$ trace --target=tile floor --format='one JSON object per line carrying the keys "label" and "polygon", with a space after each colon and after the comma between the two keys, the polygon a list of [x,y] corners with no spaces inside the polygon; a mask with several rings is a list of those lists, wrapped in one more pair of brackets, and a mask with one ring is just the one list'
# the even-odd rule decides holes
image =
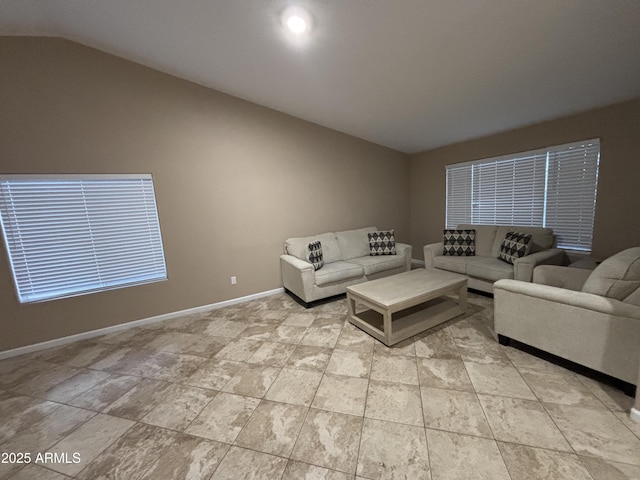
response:
{"label": "tile floor", "polygon": [[346,322],[346,301],[341,300],[305,310],[283,293],[244,304],[128,330],[0,362],[0,453],[58,454],[57,461],[40,461],[29,464],[0,463],[0,479],[245,479],[452,479],[536,479],[599,480],[640,479],[640,427],[628,419],[633,400],[616,390],[515,349],[498,345],[492,331],[492,299],[470,294],[470,313],[389,349]]}

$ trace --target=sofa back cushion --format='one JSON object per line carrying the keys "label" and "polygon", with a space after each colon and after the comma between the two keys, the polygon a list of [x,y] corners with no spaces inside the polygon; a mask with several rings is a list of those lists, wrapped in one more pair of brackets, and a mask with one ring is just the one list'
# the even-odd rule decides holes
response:
{"label": "sofa back cushion", "polygon": [[309,262],[309,243],[317,241],[320,241],[322,246],[323,258],[325,264],[342,260],[342,255],[334,232],[326,233],[305,237],[296,237],[285,240],[284,249],[285,253],[293,256],[301,260]]}
{"label": "sofa back cushion", "polygon": [[640,304],[640,295],[638,291],[640,288],[640,247],[635,247],[622,251],[603,261],[591,274],[587,279],[582,289],[583,292],[590,293],[636,304]]}
{"label": "sofa back cushion", "polygon": [[493,243],[491,256],[498,258],[500,253],[500,248],[508,232],[513,231],[525,234],[532,234],[531,247],[528,254],[534,253],[552,248],[554,245],[555,239],[552,228],[525,226],[497,226],[494,243]]}
{"label": "sofa back cushion", "polygon": [[483,225],[461,224],[456,228],[468,230],[472,229],[475,230],[475,256],[494,256],[496,259],[498,255],[492,255],[492,249],[495,239],[497,227],[496,225]]}
{"label": "sofa back cushion", "polygon": [[355,258],[369,256],[370,251],[368,233],[377,231],[377,227],[366,227],[358,229],[339,232],[336,232],[336,237],[342,256],[342,260],[346,261]]}

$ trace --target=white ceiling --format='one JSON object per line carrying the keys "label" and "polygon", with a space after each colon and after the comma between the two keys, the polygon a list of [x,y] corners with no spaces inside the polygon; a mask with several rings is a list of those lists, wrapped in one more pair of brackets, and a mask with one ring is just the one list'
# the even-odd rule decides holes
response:
{"label": "white ceiling", "polygon": [[[0,35],[51,35],[70,39],[192,81],[313,122],[405,152],[412,153],[633,98],[640,98],[640,0],[341,0],[17,0],[0,0]],[[306,5],[314,19],[313,33],[303,41],[291,42],[280,26],[279,13],[291,3]]]}

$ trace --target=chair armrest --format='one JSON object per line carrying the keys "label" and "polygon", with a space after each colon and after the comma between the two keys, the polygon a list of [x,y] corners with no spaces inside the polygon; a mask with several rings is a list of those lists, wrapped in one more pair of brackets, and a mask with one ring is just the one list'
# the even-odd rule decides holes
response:
{"label": "chair armrest", "polygon": [[412,253],[412,245],[401,243],[396,242],[396,255],[404,256],[405,264],[405,268],[407,271],[411,269]]}
{"label": "chair armrest", "polygon": [[531,282],[533,278],[533,271],[536,266],[548,264],[553,265],[562,265],[564,261],[564,252],[560,249],[548,249],[522,257],[514,261],[514,279],[527,282]]}
{"label": "chair armrest", "polygon": [[533,274],[533,283],[542,284],[555,287],[563,288],[575,291],[580,291],[592,271],[587,269],[550,265],[542,265],[535,268]]}
{"label": "chair armrest", "polygon": [[297,296],[305,301],[310,301],[312,288],[315,283],[315,271],[311,263],[301,260],[291,255],[283,254],[280,258],[283,286]]}
{"label": "chair armrest", "polygon": [[438,243],[428,244],[423,247],[425,266],[425,268],[433,268],[433,261],[434,257],[442,255],[443,249],[443,241]]}
{"label": "chair armrest", "polygon": [[494,299],[500,297],[501,291],[510,293],[523,295],[548,301],[563,305],[581,308],[613,316],[631,318],[640,321],[640,307],[614,299],[593,294],[569,290],[552,286],[519,281],[515,280],[502,279],[494,283]]}

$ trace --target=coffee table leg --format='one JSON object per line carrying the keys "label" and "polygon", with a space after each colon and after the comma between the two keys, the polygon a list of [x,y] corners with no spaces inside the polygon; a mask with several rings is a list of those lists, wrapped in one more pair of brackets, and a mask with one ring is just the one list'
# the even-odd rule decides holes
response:
{"label": "coffee table leg", "polygon": [[460,307],[466,312],[467,304],[467,285],[465,284],[459,289],[458,296],[458,302]]}
{"label": "coffee table leg", "polygon": [[347,302],[348,312],[349,318],[353,318],[355,315],[355,301],[351,296],[349,292],[347,292]]}
{"label": "coffee table leg", "polygon": [[384,335],[386,342],[387,346],[391,346],[392,332],[392,315],[388,309],[383,314],[383,323]]}

